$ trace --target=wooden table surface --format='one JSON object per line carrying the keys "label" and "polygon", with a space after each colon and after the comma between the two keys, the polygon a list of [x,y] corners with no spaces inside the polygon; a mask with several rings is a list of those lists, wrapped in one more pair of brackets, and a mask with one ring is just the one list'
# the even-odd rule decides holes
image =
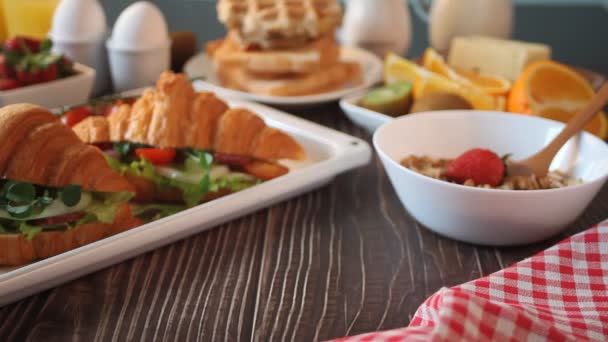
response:
{"label": "wooden table surface", "polygon": [[[375,330],[406,326],[418,306],[431,294],[444,286],[451,286],[489,274],[542,250],[562,239],[606,219],[608,211],[608,185],[604,188],[584,214],[563,233],[546,242],[529,246],[508,248],[479,247],[440,237],[417,224],[403,209],[377,157],[369,165],[337,177],[330,185],[184,240],[44,292],[0,309],[0,341],[103,341],[107,340],[176,341],[248,341],[323,340]],[[335,105],[300,111],[302,116],[368,140],[371,136],[349,122]]]}

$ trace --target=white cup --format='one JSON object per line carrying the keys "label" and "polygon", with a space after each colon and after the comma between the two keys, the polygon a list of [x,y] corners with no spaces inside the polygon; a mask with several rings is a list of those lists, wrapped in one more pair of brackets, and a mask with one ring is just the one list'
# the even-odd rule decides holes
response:
{"label": "white cup", "polygon": [[119,92],[149,86],[154,84],[162,72],[168,70],[170,66],[170,41],[164,46],[156,48],[139,50],[119,48],[112,46],[111,40],[108,40],[107,45],[109,56],[110,68],[114,91]]}

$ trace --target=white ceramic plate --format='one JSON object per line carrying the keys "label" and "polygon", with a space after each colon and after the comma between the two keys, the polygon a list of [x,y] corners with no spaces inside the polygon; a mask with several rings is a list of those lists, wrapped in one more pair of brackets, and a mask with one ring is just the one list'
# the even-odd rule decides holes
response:
{"label": "white ceramic plate", "polygon": [[358,105],[359,102],[368,90],[362,90],[346,96],[340,100],[340,106],[348,118],[355,124],[367,130],[371,134],[382,125],[394,119],[393,117],[367,109]]}
{"label": "white ceramic plate", "polygon": [[175,241],[214,227],[220,224],[329,183],[337,174],[367,164],[371,156],[371,148],[365,141],[336,131],[259,104],[236,101],[228,101],[231,107],[238,106],[250,109],[264,118],[267,124],[285,131],[296,139],[305,149],[308,156],[307,160],[299,162],[281,162],[292,170],[286,175],[253,187],[201,205],[168,217],[48,259],[17,268],[0,268],[0,306],[13,302],[37,292],[47,289]]}
{"label": "white ceramic plate", "polygon": [[274,105],[289,106],[297,106],[318,104],[335,101],[348,94],[355,91],[368,88],[381,81],[383,64],[381,60],[375,55],[365,50],[356,48],[342,47],[342,59],[346,61],[356,61],[361,65],[363,77],[363,83],[354,87],[349,87],[334,91],[315,95],[284,97],[258,95],[226,88],[221,86],[213,70],[211,63],[205,53],[198,54],[189,60],[184,67],[184,72],[191,78],[205,78],[202,82],[203,89],[213,91],[221,95]]}

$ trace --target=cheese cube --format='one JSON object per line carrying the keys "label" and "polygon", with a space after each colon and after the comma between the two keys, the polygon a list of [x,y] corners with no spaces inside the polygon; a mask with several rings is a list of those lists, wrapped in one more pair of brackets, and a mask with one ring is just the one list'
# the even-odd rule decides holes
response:
{"label": "cheese cube", "polygon": [[448,57],[448,64],[453,67],[466,70],[470,70],[502,76],[513,81],[516,80],[524,68],[531,62],[538,60],[551,58],[551,48],[545,44],[521,42],[519,41],[499,39],[481,36],[468,36],[464,37],[457,37],[452,40],[451,46]]}

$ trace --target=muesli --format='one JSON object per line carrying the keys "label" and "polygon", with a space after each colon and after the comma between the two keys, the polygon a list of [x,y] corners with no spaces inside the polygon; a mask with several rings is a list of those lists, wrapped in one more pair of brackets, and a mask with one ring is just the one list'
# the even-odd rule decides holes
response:
{"label": "muesli", "polygon": [[575,179],[558,170],[550,172],[547,175],[540,177],[534,175],[524,177],[520,176],[512,177],[506,176],[499,185],[482,184],[478,184],[472,179],[468,179],[461,183],[455,181],[448,176],[448,167],[453,160],[452,159],[434,158],[427,156],[418,156],[412,155],[402,159],[401,164],[405,167],[423,175],[437,179],[468,186],[491,189],[520,190],[536,190],[562,188],[582,183],[580,179]]}

